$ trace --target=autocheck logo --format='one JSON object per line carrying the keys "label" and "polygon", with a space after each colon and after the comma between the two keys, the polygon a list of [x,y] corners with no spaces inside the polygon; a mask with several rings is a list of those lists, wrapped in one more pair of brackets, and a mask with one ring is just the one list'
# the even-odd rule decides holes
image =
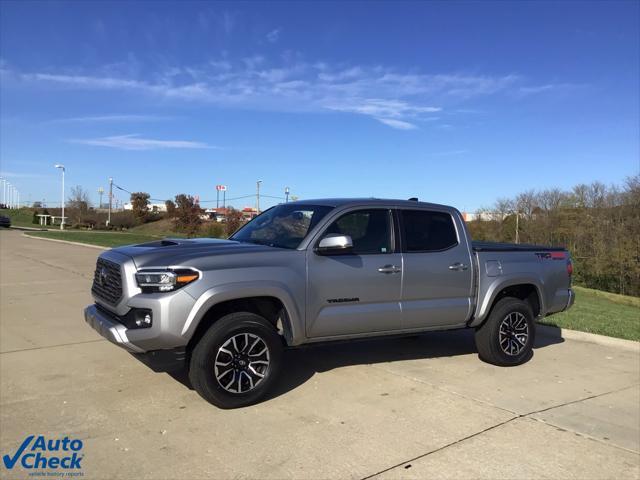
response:
{"label": "autocheck logo", "polygon": [[[28,435],[17,450],[11,455],[3,455],[3,462],[5,467],[11,471],[17,464],[28,470],[42,470],[46,469],[61,470],[67,472],[47,472],[45,476],[82,476],[82,472],[78,472],[81,468],[81,462],[84,456],[82,452],[83,442],[79,439],[71,439],[67,437],[60,439],[48,439],[41,435]],[[37,474],[34,471],[31,475]]]}

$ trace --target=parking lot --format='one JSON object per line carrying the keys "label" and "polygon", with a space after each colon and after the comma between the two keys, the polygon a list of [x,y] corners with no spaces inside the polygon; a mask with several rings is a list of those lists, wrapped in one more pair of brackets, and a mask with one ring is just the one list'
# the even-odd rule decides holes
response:
{"label": "parking lot", "polygon": [[[479,361],[470,331],[434,333],[415,337],[331,345],[287,352],[285,372],[274,395],[263,404],[224,412],[204,402],[181,377],[152,372],[129,354],[103,340],[83,322],[82,307],[91,302],[90,285],[98,249],[28,238],[16,230],[0,232],[0,364],[1,454],[13,454],[28,434],[79,438],[84,442],[82,469],[85,478],[535,478],[638,478],[640,474],[640,350],[564,339],[554,333],[539,334],[533,360],[517,368],[499,368]],[[25,478],[26,470],[3,468],[3,478]]]}

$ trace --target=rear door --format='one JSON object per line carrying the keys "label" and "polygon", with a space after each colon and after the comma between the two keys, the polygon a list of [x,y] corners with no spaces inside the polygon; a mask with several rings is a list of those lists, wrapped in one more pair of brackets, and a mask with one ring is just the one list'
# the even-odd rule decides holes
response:
{"label": "rear door", "polygon": [[386,208],[361,208],[344,213],[328,226],[315,243],[329,233],[337,233],[351,236],[354,246],[350,254],[330,255],[319,255],[311,248],[307,251],[308,273],[307,287],[306,328],[308,337],[322,337],[396,330],[401,328],[400,298],[401,294],[401,253],[395,248],[393,224],[391,211]]}
{"label": "rear door", "polygon": [[464,236],[463,227],[460,223],[456,224],[454,217],[446,211],[415,209],[403,209],[398,211],[401,228],[403,263],[402,310],[402,329],[463,325],[469,319],[472,303],[472,274],[471,255]]}

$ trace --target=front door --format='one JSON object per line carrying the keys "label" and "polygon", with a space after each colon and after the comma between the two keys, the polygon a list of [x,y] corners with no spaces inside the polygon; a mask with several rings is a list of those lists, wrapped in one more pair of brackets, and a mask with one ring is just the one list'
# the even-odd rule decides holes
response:
{"label": "front door", "polygon": [[407,329],[463,325],[469,318],[472,305],[472,269],[470,252],[461,230],[462,224],[457,227],[451,214],[447,212],[408,209],[400,211],[402,229],[403,261],[402,328]]}
{"label": "front door", "polygon": [[402,256],[395,250],[392,228],[392,218],[390,209],[358,209],[343,214],[327,228],[319,238],[330,233],[349,235],[353,242],[353,248],[348,254],[332,255],[318,255],[311,247],[308,251],[306,330],[308,337],[326,337],[395,330],[401,328],[401,315],[400,304],[402,273],[401,268]]}

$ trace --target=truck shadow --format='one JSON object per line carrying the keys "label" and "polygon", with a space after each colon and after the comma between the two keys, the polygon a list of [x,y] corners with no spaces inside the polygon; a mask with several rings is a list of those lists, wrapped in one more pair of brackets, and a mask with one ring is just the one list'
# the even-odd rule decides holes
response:
{"label": "truck shadow", "polygon": [[[424,333],[412,336],[392,337],[346,341],[312,345],[284,350],[283,370],[278,380],[264,401],[283,395],[303,384],[316,374],[347,366],[374,364],[410,360],[423,360],[473,354],[477,354],[474,338],[474,331],[470,329]],[[534,350],[564,342],[559,329],[545,326],[544,330],[538,328]],[[192,388],[185,372],[173,372],[169,374],[188,388]]]}

